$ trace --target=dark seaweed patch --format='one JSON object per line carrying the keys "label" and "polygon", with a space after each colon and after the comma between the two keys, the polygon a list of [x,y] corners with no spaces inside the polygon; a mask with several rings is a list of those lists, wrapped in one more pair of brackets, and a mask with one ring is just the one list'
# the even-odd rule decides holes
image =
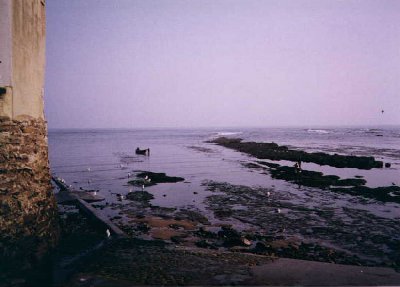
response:
{"label": "dark seaweed patch", "polygon": [[[309,207],[287,201],[271,189],[254,188],[226,183],[208,181],[203,183],[210,190],[216,192],[206,199],[207,207],[216,214],[222,208],[232,215],[228,218],[220,218],[225,220],[234,219],[257,227],[257,232],[236,233],[232,239],[245,237],[253,242],[251,252],[262,254],[302,259],[346,264],[377,265],[399,268],[400,264],[400,229],[395,219],[380,218],[366,211],[349,208],[334,208],[325,206]],[[209,243],[218,246],[224,246],[219,237],[212,242],[215,235],[202,231],[196,234],[207,238]],[[271,196],[266,196],[267,191],[271,191]],[[239,205],[245,207],[240,209],[234,208]],[[280,213],[275,212],[278,208],[283,211]]]}
{"label": "dark seaweed patch", "polygon": [[152,194],[146,191],[137,191],[135,192],[131,192],[126,195],[126,198],[129,200],[138,201],[147,202],[153,199],[154,197]]}
{"label": "dark seaweed patch", "polygon": [[348,156],[335,154],[331,155],[326,153],[319,152],[311,153],[299,150],[292,150],[285,146],[280,146],[275,143],[242,142],[242,139],[220,137],[210,142],[229,148],[252,155],[260,159],[281,160],[287,160],[296,162],[300,160],[304,162],[312,162],[321,165],[327,165],[340,168],[357,168],[361,169],[382,168],[383,166],[383,161],[376,161],[374,157],[356,156]]}
{"label": "dark seaweed patch", "polygon": [[132,180],[127,183],[137,186],[141,186],[143,185],[148,186],[152,186],[161,183],[174,183],[184,181],[184,178],[180,177],[170,176],[168,176],[164,173],[158,173],[146,171],[142,171],[144,172],[141,172],[136,175],[137,179]]}
{"label": "dark seaweed patch", "polygon": [[[268,170],[272,178],[281,179],[304,186],[320,188],[321,189],[328,189],[332,191],[378,200],[384,202],[395,202],[400,203],[400,187],[395,185],[382,187],[372,188],[365,186],[366,180],[360,177],[354,178],[341,179],[340,177],[333,175],[324,175],[323,173],[319,172],[304,170],[300,172],[293,167],[285,166],[279,166],[281,165],[258,160],[257,163],[263,166]],[[251,168],[260,168],[259,165],[246,163],[245,166]]]}

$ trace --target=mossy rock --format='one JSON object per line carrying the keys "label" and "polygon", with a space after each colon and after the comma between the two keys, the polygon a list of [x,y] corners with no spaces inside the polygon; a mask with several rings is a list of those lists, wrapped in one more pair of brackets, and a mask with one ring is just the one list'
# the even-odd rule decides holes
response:
{"label": "mossy rock", "polygon": [[126,195],[126,198],[129,200],[138,201],[147,202],[155,198],[154,197],[151,193],[150,193],[146,191],[138,191],[134,192],[131,192]]}
{"label": "mossy rock", "polygon": [[[181,177],[169,176],[166,175],[166,173],[158,173],[146,171],[142,171],[136,175],[137,179],[132,180],[127,183],[137,186],[141,186],[143,185],[147,186],[151,186],[155,185],[159,183],[174,183],[184,181],[185,179]],[[149,180],[146,179],[147,176]]]}
{"label": "mossy rock", "polygon": [[360,169],[383,168],[383,162],[375,160],[375,157],[341,155],[318,152],[311,153],[299,150],[290,149],[286,146],[280,146],[274,142],[268,143],[244,142],[239,138],[230,138],[220,137],[210,142],[238,151],[249,154],[259,159],[282,160],[286,160],[295,162],[299,161],[306,162],[312,162],[321,165],[327,165],[340,168],[356,168]]}

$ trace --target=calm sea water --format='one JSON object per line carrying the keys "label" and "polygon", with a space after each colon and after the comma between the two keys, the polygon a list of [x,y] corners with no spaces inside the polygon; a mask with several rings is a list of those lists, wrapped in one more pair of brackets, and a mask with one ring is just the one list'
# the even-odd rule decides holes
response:
{"label": "calm sea water", "polygon": [[[207,207],[204,201],[211,193],[201,184],[206,180],[247,186],[272,188],[276,194],[282,194],[284,200],[299,206],[310,208],[323,208],[331,210],[338,219],[346,222],[349,208],[366,212],[375,218],[362,230],[368,230],[373,225],[383,233],[386,227],[382,225],[382,220],[400,220],[400,204],[379,202],[374,200],[367,200],[353,196],[300,186],[281,180],[272,179],[269,175],[244,166],[244,164],[256,160],[246,155],[206,142],[219,136],[240,137],[247,141],[273,142],[308,151],[319,151],[349,155],[374,156],[376,159],[391,163],[391,168],[364,170],[347,168],[343,169],[303,162],[303,169],[320,171],[326,174],[338,175],[343,178],[362,176],[366,179],[368,187],[388,186],[393,184],[400,185],[400,127],[380,128],[261,128],[195,129],[81,130],[49,130],[49,146],[51,170],[54,175],[64,178],[73,189],[97,190],[98,194],[106,198],[105,202],[110,204],[101,211],[111,217],[117,215],[121,208],[107,208],[113,204],[123,205],[129,201],[118,201],[116,193],[125,195],[139,188],[128,185],[128,175],[140,171],[163,172],[171,176],[179,176],[185,178],[184,182],[169,184],[160,184],[145,189],[155,195],[150,204],[166,207],[193,209],[203,212],[213,223],[218,221]],[[136,147],[151,149],[151,156],[135,155]],[[235,222],[230,222],[238,229],[246,228]],[[337,248],[352,249],[339,242]],[[343,232],[351,232],[352,228],[350,224]],[[400,234],[393,230],[398,238],[390,238],[400,241]],[[385,252],[385,245],[375,246]],[[283,161],[279,164],[294,165]],[[384,221],[391,226],[393,221]],[[329,220],[323,219],[329,225]]]}
{"label": "calm sea water", "polygon": [[[89,178],[95,187],[102,188],[101,182],[123,175],[126,169],[150,169],[154,171],[162,171],[199,178],[217,177],[230,172],[220,168],[223,160],[234,161],[243,158],[239,154],[227,152],[216,146],[205,142],[219,136],[240,137],[247,141],[268,142],[274,142],[309,151],[320,151],[350,155],[374,156],[376,159],[391,163],[392,167],[381,174],[377,170],[372,171],[367,185],[390,184],[391,180],[398,181],[400,162],[400,127],[393,128],[344,128],[310,129],[303,128],[211,129],[162,129],[140,130],[49,130],[49,140],[50,160],[52,172],[60,175],[71,181],[77,181]],[[134,151],[136,147],[151,148],[151,157],[135,156]],[[312,168],[337,172],[344,169],[327,168],[318,166]],[[237,164],[227,164],[225,168],[235,169]],[[194,147],[206,148],[208,152],[201,152]],[[234,172],[246,173],[245,169],[241,168]],[[387,174],[384,180],[379,179],[383,174]],[[86,173],[87,168],[91,168],[91,173]],[[380,174],[375,179],[371,174]],[[360,174],[359,169],[353,171]]]}
{"label": "calm sea water", "polygon": [[[319,151],[349,155],[374,156],[376,159],[391,163],[391,168],[367,170],[351,169],[342,169],[308,163],[303,163],[303,168],[346,177],[361,175],[366,179],[368,187],[387,186],[393,184],[400,185],[400,127],[384,128],[328,128],[324,129],[298,128],[266,128],[192,129],[108,130],[49,130],[49,154],[52,173],[63,178],[76,189],[80,188],[100,190],[101,194],[111,199],[110,193],[125,193],[132,191],[132,187],[127,185],[128,174],[136,170],[142,170],[167,173],[168,175],[185,177],[185,183],[159,185],[149,189],[154,192],[156,202],[162,205],[175,206],[193,204],[193,191],[204,190],[199,184],[204,180],[212,180],[252,186],[279,186],[286,189],[299,189],[296,185],[273,179],[267,175],[255,173],[241,164],[252,159],[246,155],[207,143],[208,140],[221,136],[240,137],[247,141],[274,142],[309,151]],[[136,147],[151,149],[151,157],[136,155],[134,151]],[[164,198],[160,195],[166,192],[176,195]],[[201,204],[198,199],[197,204]]]}

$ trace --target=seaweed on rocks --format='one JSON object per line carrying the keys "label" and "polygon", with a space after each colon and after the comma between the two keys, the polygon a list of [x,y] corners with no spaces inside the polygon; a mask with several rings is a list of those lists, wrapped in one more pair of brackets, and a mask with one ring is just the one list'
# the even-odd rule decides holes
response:
{"label": "seaweed on rocks", "polygon": [[155,197],[150,193],[146,191],[137,191],[135,192],[131,192],[126,195],[126,198],[129,200],[138,201],[147,203]]}
{"label": "seaweed on rocks", "polygon": [[203,215],[200,212],[183,208],[176,212],[174,218],[177,220],[189,220],[194,222],[198,222],[205,225],[209,225],[210,223],[208,219]]}
{"label": "seaweed on rocks", "polygon": [[301,170],[301,172],[298,172],[295,167],[283,166],[276,164],[273,165],[269,165],[270,169],[269,170],[272,177],[278,179],[284,179],[284,180],[311,187],[316,187],[324,189],[333,186],[358,186],[366,184],[366,179],[354,178],[342,179],[338,176],[332,175],[325,175],[321,172],[312,171],[306,170]]}
{"label": "seaweed on rocks", "polygon": [[[265,196],[269,189],[263,188],[254,188],[221,182],[205,181],[203,184],[214,193],[206,198],[207,208],[215,213],[222,207],[231,213],[231,217],[222,219],[239,221],[249,227],[248,231],[236,231],[220,232],[216,235],[205,230],[199,230],[195,234],[208,240],[209,243],[217,246],[224,247],[224,238],[220,235],[227,235],[226,239],[235,245],[240,247],[240,238],[246,238],[252,242],[251,252],[282,257],[348,264],[383,266],[399,268],[400,264],[400,229],[396,219],[381,218],[367,211],[344,207],[310,206],[289,202],[287,198],[272,190],[270,197]],[[279,208],[281,213],[274,212]],[[237,205],[244,208],[237,209]],[[253,232],[255,227],[258,232]],[[240,248],[243,252],[246,248]]]}
{"label": "seaweed on rocks", "polygon": [[[305,170],[297,171],[295,167],[283,166],[276,164],[263,161],[257,161],[258,164],[266,168],[269,172],[272,178],[281,179],[304,186],[320,188],[321,189],[328,189],[332,191],[349,194],[355,196],[359,196],[384,202],[395,202],[400,203],[400,187],[396,185],[372,188],[365,186],[366,180],[359,177],[343,179],[335,175],[325,175],[320,172]],[[253,168],[259,168],[260,166],[254,164],[250,165],[246,163],[246,167]]]}
{"label": "seaweed on rocks", "polygon": [[144,178],[143,179],[147,177],[151,179],[151,182],[156,183],[173,183],[177,182],[184,181],[184,178],[180,177],[172,176],[168,176],[164,173],[158,173],[146,171],[140,172],[142,173],[137,174],[137,177],[142,178]]}
{"label": "seaweed on rocks", "polygon": [[360,169],[383,168],[383,161],[376,161],[374,157],[356,156],[350,156],[335,154],[331,155],[326,153],[318,152],[311,153],[299,150],[290,149],[286,146],[281,146],[275,143],[244,142],[239,138],[231,138],[221,137],[210,141],[213,143],[232,149],[252,155],[260,159],[281,160],[287,160],[296,162],[300,160],[304,162],[312,162],[321,165],[327,165],[340,168],[356,168]]}
{"label": "seaweed on rocks", "polygon": [[171,176],[167,176],[166,173],[158,173],[147,171],[142,171],[136,175],[137,179],[132,180],[128,181],[128,183],[136,186],[141,186],[143,185],[148,186],[152,186],[161,183],[174,183],[184,181],[184,178],[180,177]]}
{"label": "seaweed on rocks", "polygon": [[377,200],[384,202],[393,202],[400,203],[400,187],[395,185],[391,185],[393,186],[388,186],[372,188],[365,186],[357,186],[349,188],[339,187],[332,187],[331,189],[332,191],[341,192],[353,195],[360,196]]}

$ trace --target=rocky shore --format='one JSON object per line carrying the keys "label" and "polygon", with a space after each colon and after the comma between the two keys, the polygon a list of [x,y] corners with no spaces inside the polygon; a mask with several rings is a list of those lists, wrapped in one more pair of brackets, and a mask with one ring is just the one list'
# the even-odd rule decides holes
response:
{"label": "rocky shore", "polygon": [[[324,278],[332,277],[330,282],[339,282],[345,285],[350,282],[354,285],[386,284],[400,281],[400,275],[392,270],[358,266],[367,264],[362,259],[318,244],[304,241],[285,235],[283,230],[272,230],[268,233],[243,231],[236,230],[227,224],[217,228],[213,227],[207,219],[193,211],[161,208],[156,206],[150,206],[141,212],[131,216],[132,221],[124,226],[129,236],[125,238],[111,238],[105,240],[105,236],[89,227],[90,222],[74,212],[63,215],[64,242],[61,249],[64,256],[69,252],[87,249],[99,241],[105,241],[103,247],[92,252],[87,256],[74,263],[74,271],[60,286],[112,286],[155,285],[181,286],[188,285],[277,285],[297,285],[303,281],[303,285],[327,285]],[[217,192],[228,192],[227,196],[232,197],[237,192],[244,192],[243,188],[209,182],[205,185]],[[281,260],[280,257],[303,259],[334,263],[330,264],[315,262],[292,260]],[[285,270],[290,270],[290,276],[281,270],[282,264],[286,265]],[[283,223],[270,218],[269,222],[274,225]],[[231,217],[241,217],[231,210]],[[210,198],[210,202],[215,202],[216,198]],[[224,204],[224,200],[217,200],[220,204]],[[150,236],[146,239],[142,239],[145,234]],[[84,242],[78,239],[86,236]],[[312,271],[306,266],[312,264]],[[313,277],[306,275],[313,273]]]}
{"label": "rocky shore", "polygon": [[[206,250],[210,251],[265,256],[270,259],[281,257],[340,264],[372,266],[382,266],[399,268],[400,262],[396,258],[400,255],[396,250],[396,233],[400,232],[393,221],[378,218],[355,209],[345,209],[346,216],[353,219],[349,222],[341,220],[342,215],[336,214],[329,208],[318,209],[292,203],[277,193],[271,188],[256,188],[220,182],[206,181],[202,185],[213,193],[204,200],[207,210],[211,212],[211,217],[193,206],[189,208],[168,208],[152,204],[153,194],[145,190],[133,191],[126,196],[128,202],[112,204],[112,210],[120,210],[119,215],[110,219],[130,237],[139,240],[160,240],[169,246],[169,244],[183,248]],[[363,229],[367,223],[374,226],[373,230]],[[331,245],[321,244],[321,240],[331,242]],[[360,238],[374,238],[373,241],[364,241]],[[378,262],[372,258],[381,258]]]}
{"label": "rocky shore", "polygon": [[[260,160],[244,164],[247,168],[264,169],[273,178],[280,179],[300,185],[310,187],[358,196],[378,200],[384,202],[400,202],[400,187],[396,185],[377,187],[373,188],[366,186],[366,180],[362,178],[347,178],[343,179],[335,175],[325,175],[321,172],[302,169],[300,170],[293,166],[287,166]],[[383,162],[377,161],[372,157],[362,157],[339,155],[332,155],[324,153],[308,153],[304,151],[296,150],[291,150],[284,146],[280,146],[274,143],[266,143],[244,142],[241,139],[221,137],[214,140],[211,142],[219,145],[254,156],[258,159],[281,160],[288,160],[294,163],[299,161],[310,162],[322,165],[327,165],[339,168],[356,168],[360,169],[383,168]]]}
{"label": "rocky shore", "polygon": [[164,173],[158,173],[147,171],[140,171],[140,172],[136,174],[136,179],[130,180],[128,183],[135,186],[152,186],[161,183],[174,183],[184,181],[184,178],[180,177],[172,176],[168,176]]}
{"label": "rocky shore", "polygon": [[[257,158],[235,163],[243,170],[257,169],[260,178],[264,178],[263,172],[269,174],[272,178],[285,180],[287,185],[295,184],[311,188],[294,190],[304,197],[271,186],[257,186],[234,184],[228,182],[207,180],[199,181],[187,196],[200,203],[168,207],[156,200],[161,198],[167,201],[176,186],[188,187],[191,183],[177,172],[172,174],[139,170],[129,170],[129,175],[123,179],[126,191],[95,191],[103,195],[105,200],[89,204],[125,233],[123,238],[108,233],[104,225],[100,226],[65,201],[60,206],[59,224],[61,228],[61,241],[51,260],[51,276],[45,276],[46,282],[40,281],[41,286],[115,286],[152,285],[327,285],[324,277],[340,285],[368,285],[400,283],[400,264],[398,219],[383,218],[351,205],[336,205],[346,192],[345,199],[359,204],[368,200],[395,201],[390,198],[397,192],[396,185],[388,189],[372,189],[366,186],[366,180],[359,176],[345,178],[302,169],[300,173],[296,167],[283,165]],[[27,286],[35,277],[8,278],[0,276],[7,284],[1,286]],[[81,188],[77,195],[93,193],[92,189]],[[363,198],[358,193],[373,194]],[[315,202],[308,204],[307,199],[314,198]]]}
{"label": "rocky shore", "polygon": [[383,166],[383,161],[378,161],[373,157],[349,156],[334,154],[333,155],[320,152],[311,153],[299,150],[290,149],[286,146],[281,146],[273,142],[269,143],[244,142],[239,138],[232,138],[220,137],[210,142],[229,148],[249,154],[260,159],[281,160],[287,160],[295,162],[299,161],[315,163],[321,165],[327,165],[340,168],[357,168],[361,169],[382,168]]}

